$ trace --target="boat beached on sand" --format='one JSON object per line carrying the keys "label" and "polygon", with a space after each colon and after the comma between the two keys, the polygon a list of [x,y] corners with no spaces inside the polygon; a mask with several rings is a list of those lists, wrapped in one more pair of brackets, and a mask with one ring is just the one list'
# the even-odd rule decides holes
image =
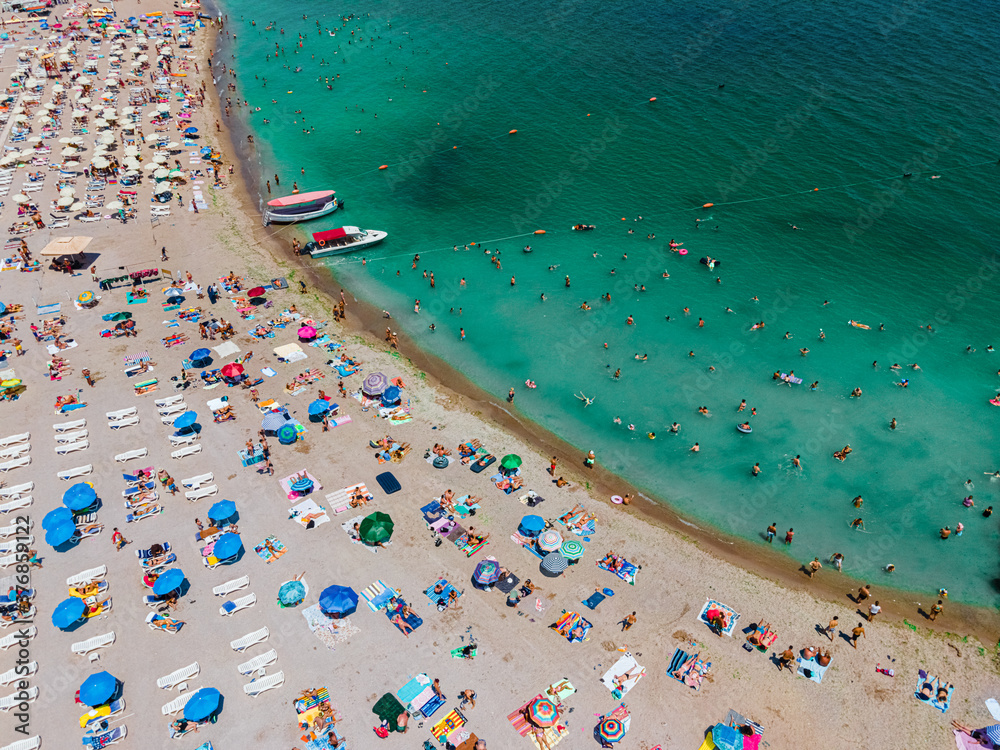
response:
{"label": "boat beached on sand", "polygon": [[327,215],[343,207],[343,200],[336,200],[335,191],[328,190],[294,194],[269,201],[263,215],[263,219],[265,226],[271,223],[292,223],[314,219]]}
{"label": "boat beached on sand", "polygon": [[313,241],[306,244],[304,250],[315,258],[323,257],[351,252],[377,244],[387,237],[387,232],[379,230],[365,230],[350,226],[346,226],[313,234]]}

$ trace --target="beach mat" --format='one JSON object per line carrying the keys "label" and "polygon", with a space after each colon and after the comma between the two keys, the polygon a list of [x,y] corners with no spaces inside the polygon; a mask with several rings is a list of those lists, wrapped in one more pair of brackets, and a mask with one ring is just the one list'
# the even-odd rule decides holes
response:
{"label": "beach mat", "polygon": [[376,480],[384,492],[388,495],[392,494],[401,490],[401,485],[391,472],[385,472],[376,476]]}
{"label": "beach mat", "polygon": [[937,678],[933,677],[923,670],[919,670],[917,683],[915,689],[914,694],[920,702],[930,705],[943,713],[947,711],[950,706],[951,697],[954,691],[954,685],[950,686],[948,690],[948,697],[946,701],[942,703],[934,697],[927,701],[920,697],[920,691],[925,683],[930,683],[932,686],[931,694],[935,697],[937,693]]}
{"label": "beach mat", "polygon": [[598,605],[607,598],[602,592],[596,591],[589,597],[581,602],[590,609],[595,610]]}
{"label": "beach mat", "polygon": [[520,580],[515,574],[509,574],[508,576],[496,582],[495,587],[504,594],[508,594],[516,588],[520,581]]}
{"label": "beach mat", "polygon": [[826,671],[830,666],[821,666],[814,658],[806,659],[800,656],[796,660],[798,665],[797,674],[813,681],[817,683],[821,683]]}

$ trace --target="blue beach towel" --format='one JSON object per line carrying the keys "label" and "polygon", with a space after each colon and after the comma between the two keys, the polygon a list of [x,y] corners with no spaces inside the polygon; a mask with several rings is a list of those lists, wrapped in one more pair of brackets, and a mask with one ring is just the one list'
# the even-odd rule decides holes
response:
{"label": "blue beach towel", "polygon": [[824,666],[820,665],[814,658],[805,659],[800,656],[796,660],[798,664],[797,674],[813,681],[817,683],[821,683],[826,671],[830,665]]}
{"label": "blue beach towel", "polygon": [[[455,591],[457,598],[463,594],[445,579],[439,579],[436,583],[428,588],[424,593],[441,611],[447,606],[449,599],[450,592]],[[434,593],[434,589],[438,584],[443,584],[443,591],[439,594]]]}
{"label": "blue beach towel", "polygon": [[[914,696],[921,702],[929,705],[944,713],[948,710],[954,689],[953,685],[948,686],[947,699],[944,703],[937,700],[936,696],[940,682],[939,678],[932,677],[925,670],[919,670],[917,683],[915,689]],[[929,700],[920,694],[921,689],[926,685],[930,685],[930,692],[932,696]]]}
{"label": "blue beach towel", "polygon": [[590,609],[595,610],[598,605],[607,597],[600,592],[596,592],[581,602]]}

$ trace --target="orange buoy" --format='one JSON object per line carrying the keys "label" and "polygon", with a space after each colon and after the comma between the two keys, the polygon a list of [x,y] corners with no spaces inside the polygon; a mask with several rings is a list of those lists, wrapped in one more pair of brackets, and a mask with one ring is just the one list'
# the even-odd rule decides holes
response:
{"label": "orange buoy", "polygon": [[457,149],[457,146],[453,146],[453,149]]}
{"label": "orange buoy", "polygon": [[518,131],[515,129],[513,129],[509,131],[509,134],[516,134]]}
{"label": "orange buoy", "polygon": [[648,100],[651,102],[655,102],[657,100],[656,97],[652,97]]}
{"label": "orange buoy", "polygon": [[714,206],[714,203],[705,203],[707,204],[703,204],[703,208],[708,208]]}
{"label": "orange buoy", "polygon": [[377,169],[382,170],[387,169],[388,167],[388,165],[382,165]]}
{"label": "orange buoy", "polygon": [[539,229],[541,230],[536,230],[535,229],[534,234],[539,235],[544,234],[547,232],[545,230]]}
{"label": "orange buoy", "polygon": [[622,217],[621,220],[624,221],[627,219],[624,217]]}
{"label": "orange buoy", "polygon": [[818,186],[817,188],[814,188],[814,191],[819,191],[819,190]]}
{"label": "orange buoy", "polygon": [[468,244],[470,244],[470,246],[474,246],[478,244],[476,242],[472,242]]}

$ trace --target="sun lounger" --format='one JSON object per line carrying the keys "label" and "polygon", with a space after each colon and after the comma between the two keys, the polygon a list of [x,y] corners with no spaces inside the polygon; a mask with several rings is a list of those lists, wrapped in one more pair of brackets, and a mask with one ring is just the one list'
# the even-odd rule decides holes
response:
{"label": "sun lounger", "polygon": [[146,623],[152,630],[166,632],[172,634],[177,633],[184,624],[183,622],[155,612],[153,612],[146,616]]}
{"label": "sun lounger", "polygon": [[238,652],[242,652],[251,647],[268,639],[269,635],[269,630],[266,626],[231,642],[230,645],[233,650]]}
{"label": "sun lounger", "polygon": [[57,472],[57,477],[62,480],[68,480],[82,476],[91,474],[93,471],[93,465],[83,465],[85,466],[76,467],[72,469]]}
{"label": "sun lounger", "polygon": [[229,616],[239,611],[253,606],[257,600],[255,594],[251,593],[236,600],[226,602],[221,606],[219,611],[221,616]]}
{"label": "sun lounger", "polygon": [[15,498],[30,492],[34,489],[34,482],[30,481],[22,484],[9,487],[4,487],[0,488],[0,497],[7,499],[10,498]]}
{"label": "sun lounger", "polygon": [[5,527],[0,527],[0,537],[8,537],[15,536],[27,529],[30,530],[34,524],[33,520],[29,518],[26,526],[24,525],[13,524]]}
{"label": "sun lounger", "polygon": [[194,445],[186,446],[170,453],[171,457],[177,459],[196,454],[202,452],[202,446],[200,443]]}
{"label": "sun lounger", "polygon": [[84,747],[96,750],[116,744],[126,738],[128,728],[124,725],[119,725],[106,732],[92,736],[83,736],[82,741]]}
{"label": "sun lounger", "polygon": [[185,397],[181,394],[155,400],[154,405],[159,408],[166,407],[182,402]]}
{"label": "sun lounger", "polygon": [[186,492],[185,497],[190,501],[195,502],[205,497],[217,495],[218,491],[218,486],[213,484],[205,488]]}
{"label": "sun lounger", "polygon": [[3,637],[0,641],[0,649],[6,650],[17,644],[21,641],[26,639],[29,640],[34,638],[37,634],[37,627],[32,625],[19,631]]}
{"label": "sun lounger", "polygon": [[271,650],[239,665],[238,668],[239,673],[245,675],[250,674],[258,670],[269,666],[273,664],[277,661],[277,653],[275,649]]}
{"label": "sun lounger", "polygon": [[164,416],[182,413],[187,410],[187,405],[183,402],[160,408],[158,411],[161,416]]}
{"label": "sun lounger", "polygon": [[181,481],[182,486],[189,489],[199,489],[204,484],[212,482],[214,478],[214,474],[211,472],[186,479]]}
{"label": "sun lounger", "polygon": [[109,412],[105,414],[109,420],[117,420],[132,416],[137,416],[137,407],[129,407],[121,410]]}
{"label": "sun lounger", "polygon": [[72,421],[53,425],[53,429],[57,432],[62,432],[81,428],[86,426],[86,418]]}
{"label": "sun lounger", "polygon": [[30,438],[30,433],[26,432],[21,434],[11,435],[4,438],[0,439],[0,448],[4,448],[10,446],[22,443],[26,443]]}
{"label": "sun lounger", "polygon": [[[14,614],[14,619],[10,621],[0,621],[0,628],[5,628],[15,624],[18,628],[25,621],[33,621],[37,611],[36,607],[32,605],[27,613],[22,613],[18,612]],[[15,563],[20,555],[20,553],[10,555],[0,559],[0,567],[6,567]]]}
{"label": "sun lounger", "polygon": [[157,680],[157,686],[162,689],[172,689],[178,684],[196,676],[200,673],[200,666],[197,661],[171,673]]}
{"label": "sun lounger", "polygon": [[125,462],[132,459],[144,457],[148,455],[148,451],[146,447],[129,451],[115,456],[115,462]]}
{"label": "sun lounger", "polygon": [[163,716],[170,716],[180,712],[197,691],[195,690],[184,694],[163,706],[161,710]]}
{"label": "sun lounger", "polygon": [[107,573],[107,565],[91,568],[66,579],[67,586],[80,586],[98,580],[103,580]]}
{"label": "sun lounger", "polygon": [[59,443],[75,442],[75,441],[87,438],[89,434],[88,430],[85,429],[72,432],[57,433],[53,438]]}
{"label": "sun lounger", "polygon": [[0,748],[0,750],[37,750],[41,744],[41,737],[37,735],[28,739],[18,740],[13,743]]}
{"label": "sun lounger", "polygon": [[157,504],[152,504],[148,505],[144,505],[136,509],[134,513],[127,514],[126,521],[128,523],[136,522],[157,515],[162,512],[162,507]]}
{"label": "sun lounger", "polygon": [[22,692],[15,693],[0,699],[0,710],[4,711],[8,711],[16,706],[26,702],[31,703],[35,701],[38,697],[40,690],[38,686],[33,686]]}
{"label": "sun lounger", "polygon": [[179,412],[169,415],[165,415],[161,416],[161,424],[172,426],[176,420],[180,417],[183,412]]}
{"label": "sun lounger", "polygon": [[246,695],[250,697],[257,697],[268,690],[281,686],[284,682],[284,675],[282,670],[274,674],[262,677],[245,685],[243,689]]}
{"label": "sun lounger", "polygon": [[245,588],[249,585],[250,579],[248,575],[240,578],[234,579],[213,588],[213,594],[217,596],[226,596],[238,590]]}
{"label": "sun lounger", "polygon": [[169,441],[172,446],[185,445],[192,445],[197,439],[199,435],[193,433],[185,435],[169,435]]}
{"label": "sun lounger", "polygon": [[87,440],[77,441],[77,442],[60,445],[55,448],[55,452],[58,454],[63,455],[80,450],[84,450],[89,448],[89,441]]}
{"label": "sun lounger", "polygon": [[31,447],[30,444],[23,444],[14,446],[1,450],[0,451],[0,460],[12,459],[20,457],[29,452]]}
{"label": "sun lounger", "polygon": [[74,654],[85,655],[92,651],[102,648],[110,647],[115,642],[116,638],[114,631],[91,638],[85,641],[79,642],[72,644],[71,649]]}
{"label": "sun lounger", "polygon": [[38,661],[33,661],[25,665],[20,665],[20,667],[14,667],[5,672],[0,675],[0,685],[8,685],[13,682],[23,679],[28,676],[36,673],[38,669]]}
{"label": "sun lounger", "polygon": [[108,426],[112,429],[120,429],[125,427],[138,425],[141,422],[137,416],[133,416],[117,420],[109,420]]}
{"label": "sun lounger", "polygon": [[19,544],[29,545],[29,548],[34,542],[34,536],[30,534],[25,537],[20,537],[16,540],[11,540],[7,542],[0,543],[0,554],[7,554],[16,552]]}
{"label": "sun lounger", "polygon": [[8,462],[0,463],[0,472],[6,472],[11,470],[29,465],[31,461],[31,456],[23,456],[25,457],[18,458]]}
{"label": "sun lounger", "polygon": [[33,497],[29,495],[21,497],[6,503],[0,504],[0,514],[4,514],[29,507],[33,501]]}

